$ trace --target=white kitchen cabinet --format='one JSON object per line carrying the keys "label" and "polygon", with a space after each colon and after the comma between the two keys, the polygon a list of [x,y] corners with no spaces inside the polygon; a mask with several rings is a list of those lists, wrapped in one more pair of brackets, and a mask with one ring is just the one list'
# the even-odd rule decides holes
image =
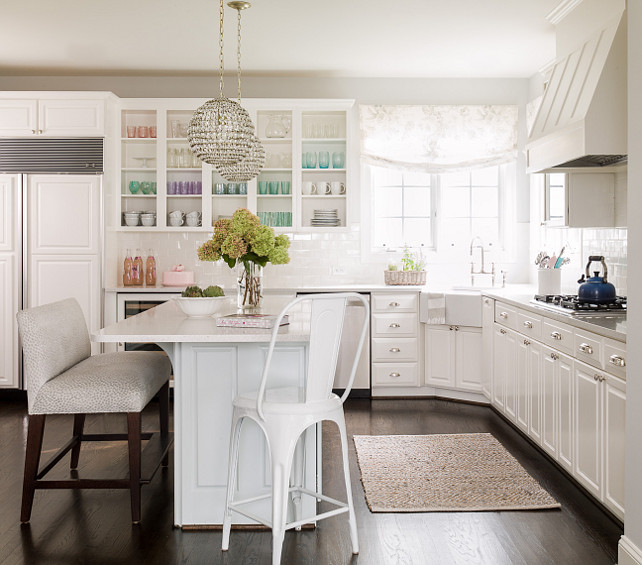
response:
{"label": "white kitchen cabinet", "polygon": [[11,136],[30,137],[43,136],[74,137],[78,136],[95,137],[101,137],[105,135],[105,99],[65,99],[53,98],[51,99],[0,99],[0,136]]}
{"label": "white kitchen cabinet", "polygon": [[17,327],[15,315],[19,306],[20,280],[20,262],[21,258],[19,229],[21,214],[21,206],[18,179],[16,175],[0,175],[0,329],[0,387],[13,388],[18,387],[18,371]]}
{"label": "white kitchen cabinet", "polygon": [[[243,104],[256,124],[256,132],[266,151],[265,165],[257,178],[245,183],[229,183],[212,166],[201,162],[190,152],[187,137],[187,126],[195,109],[206,101],[197,99],[120,99],[119,137],[114,152],[121,157],[116,167],[120,184],[110,217],[110,226],[120,231],[162,230],[177,231],[211,231],[212,223],[219,218],[230,217],[237,208],[247,208],[256,213],[264,224],[288,231],[334,231],[344,229],[349,225],[350,202],[357,195],[358,184],[354,179],[354,102],[349,100],[244,99]],[[122,215],[126,211],[156,211],[156,226],[127,226]],[[174,211],[202,213],[202,226],[170,225],[168,214]],[[314,225],[315,210],[336,211],[340,225]],[[142,183],[148,183],[146,195],[141,190]],[[143,127],[144,138],[139,135],[138,127]],[[330,191],[330,183],[334,183],[336,191]],[[151,128],[155,128],[155,137],[151,137]],[[302,190],[314,186],[311,192]]]}
{"label": "white kitchen cabinet", "polygon": [[427,325],[425,331],[426,356],[425,369],[425,385],[479,393],[482,389],[482,328],[458,326]]}
{"label": "white kitchen cabinet", "polygon": [[482,391],[484,395],[488,400],[492,400],[493,364],[493,335],[494,313],[494,300],[488,297],[484,297],[482,301]]}
{"label": "white kitchen cabinet", "polygon": [[576,398],[575,407],[576,449],[575,476],[592,494],[598,498],[620,518],[624,517],[624,476],[625,448],[624,443],[626,394],[624,380],[576,361],[574,374]]}
{"label": "white kitchen cabinet", "polygon": [[494,365],[493,386],[493,403],[500,411],[504,413],[510,421],[516,422],[517,367],[517,333],[496,323],[494,332],[493,347],[493,361]]}
{"label": "white kitchen cabinet", "polygon": [[545,173],[544,186],[545,193],[544,222],[547,226],[560,227],[590,228],[605,227],[615,227],[615,173]]}
{"label": "white kitchen cabinet", "polygon": [[419,386],[419,371],[420,361],[418,344],[419,325],[418,318],[419,292],[398,293],[390,292],[376,292],[371,294],[371,340],[372,362],[372,395],[389,394],[386,388],[397,387],[411,387],[415,388]]}
{"label": "white kitchen cabinet", "polygon": [[527,398],[528,435],[532,438],[535,443],[541,444],[542,438],[542,365],[541,361],[542,355],[542,347],[540,343],[525,338],[527,351],[527,358],[528,376],[527,383],[529,392]]}

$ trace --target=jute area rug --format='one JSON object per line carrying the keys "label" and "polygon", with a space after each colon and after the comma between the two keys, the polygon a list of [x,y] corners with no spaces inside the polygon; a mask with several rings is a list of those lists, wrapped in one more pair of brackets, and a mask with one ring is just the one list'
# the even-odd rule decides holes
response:
{"label": "jute area rug", "polygon": [[361,476],[367,503],[372,512],[488,511],[504,510],[526,510],[559,508],[560,504],[539,485],[491,434],[484,433],[467,434],[354,436]]}

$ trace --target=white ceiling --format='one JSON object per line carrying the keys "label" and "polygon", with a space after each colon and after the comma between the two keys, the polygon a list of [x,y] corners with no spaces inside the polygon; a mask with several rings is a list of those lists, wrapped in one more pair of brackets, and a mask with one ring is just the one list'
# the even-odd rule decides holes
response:
{"label": "white ceiling", "polygon": [[[268,75],[362,77],[529,77],[555,56],[554,27],[544,18],[561,0],[315,0],[252,0],[252,8],[242,13],[242,64],[244,75]],[[40,0],[3,1],[0,19],[0,75],[90,74],[163,75],[209,75],[218,69],[218,2],[214,0]],[[236,12],[225,5],[225,70],[233,71],[236,64]]]}

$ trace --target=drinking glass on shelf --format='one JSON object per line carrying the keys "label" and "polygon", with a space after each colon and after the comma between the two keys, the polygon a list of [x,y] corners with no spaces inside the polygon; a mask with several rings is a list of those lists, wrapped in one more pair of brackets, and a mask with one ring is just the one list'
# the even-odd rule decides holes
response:
{"label": "drinking glass on shelf", "polygon": [[319,168],[324,168],[324,169],[329,167],[329,152],[327,151],[320,151],[318,154],[318,160]]}
{"label": "drinking glass on shelf", "polygon": [[317,156],[316,152],[312,151],[308,152],[306,152],[306,167],[309,168],[316,168],[317,164]]}
{"label": "drinking glass on shelf", "polygon": [[180,122],[177,120],[172,120],[170,123],[170,128],[171,136],[172,138],[176,138],[180,137]]}
{"label": "drinking glass on shelf", "polygon": [[149,130],[148,126],[138,126],[137,131],[137,136],[140,138],[148,138],[149,136]]}
{"label": "drinking glass on shelf", "polygon": [[247,182],[243,182],[239,183],[239,191],[238,193],[242,195],[246,195],[247,193]]}
{"label": "drinking glass on shelf", "polygon": [[136,136],[136,126],[128,126],[126,127],[127,137],[130,138],[135,138]]}
{"label": "drinking glass on shelf", "polygon": [[175,195],[177,191],[177,181],[167,181],[167,194],[170,195]]}
{"label": "drinking glass on shelf", "polygon": [[129,189],[132,194],[137,194],[140,188],[140,184],[139,181],[135,181],[131,180],[129,184]]}
{"label": "drinking glass on shelf", "polygon": [[176,150],[173,148],[168,148],[167,153],[167,167],[170,168],[176,168],[177,164],[177,159]]}
{"label": "drinking glass on shelf", "polygon": [[149,137],[154,138],[158,137],[157,136],[157,126],[154,125],[149,127]]}
{"label": "drinking glass on shelf", "polygon": [[345,166],[345,153],[343,152],[333,152],[332,157],[332,164],[333,168],[338,169],[344,168]]}
{"label": "drinking glass on shelf", "polygon": [[225,184],[223,183],[215,183],[214,188],[214,194],[219,195],[225,194]]}

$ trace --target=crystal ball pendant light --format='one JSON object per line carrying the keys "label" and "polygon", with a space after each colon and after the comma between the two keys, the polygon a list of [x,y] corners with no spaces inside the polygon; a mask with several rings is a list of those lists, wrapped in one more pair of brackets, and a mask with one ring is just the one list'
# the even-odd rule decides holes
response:
{"label": "crystal ball pendant light", "polygon": [[[219,44],[220,50],[219,63],[219,98],[208,101],[197,109],[189,122],[187,136],[191,151],[201,160],[217,168],[235,165],[249,156],[251,150],[255,145],[255,132],[254,125],[247,111],[238,103],[223,96],[223,0],[220,0],[219,20],[220,28]],[[239,16],[239,34],[240,32],[240,14]]]}

